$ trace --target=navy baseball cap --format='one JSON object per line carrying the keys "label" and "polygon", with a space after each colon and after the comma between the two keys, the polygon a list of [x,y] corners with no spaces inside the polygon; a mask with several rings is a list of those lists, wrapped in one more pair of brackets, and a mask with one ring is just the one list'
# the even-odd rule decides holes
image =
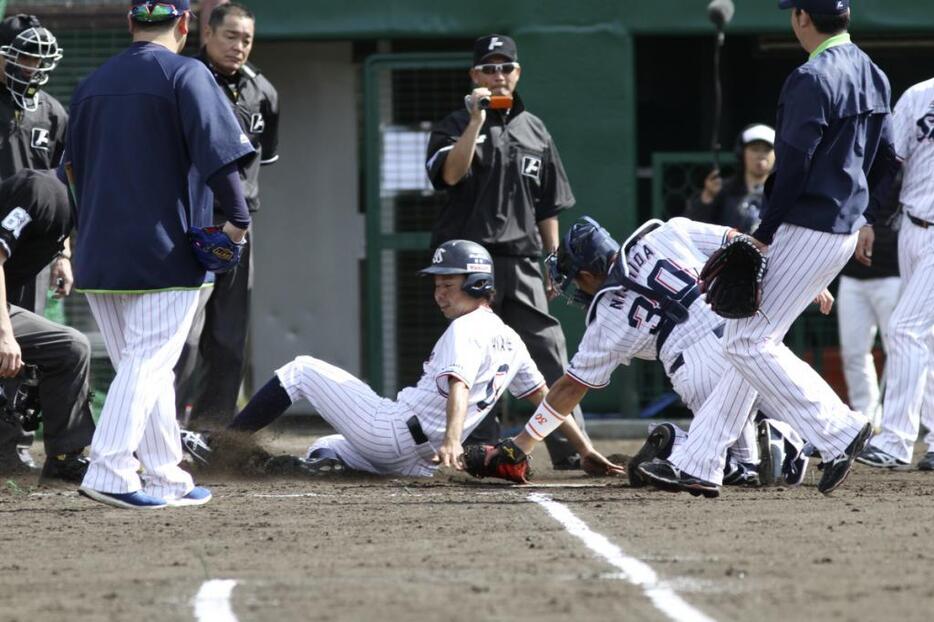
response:
{"label": "navy baseball cap", "polygon": [[190,0],[133,0],[129,13],[129,16],[135,21],[146,23],[156,23],[176,19],[186,12],[190,10]]}
{"label": "navy baseball cap", "polygon": [[489,58],[495,56],[504,57],[510,62],[514,62],[518,60],[518,54],[516,45],[514,40],[508,36],[496,34],[492,34],[480,38],[475,41],[473,48],[473,62],[474,66],[482,64]]}
{"label": "navy baseball cap", "polygon": [[17,36],[22,32],[30,28],[36,28],[41,27],[41,23],[36,16],[24,14],[18,14],[4,18],[0,24],[0,45],[10,45]]}
{"label": "navy baseball cap", "polygon": [[846,12],[850,7],[850,0],[779,0],[778,5],[780,9],[798,8],[810,14],[821,15],[838,15]]}

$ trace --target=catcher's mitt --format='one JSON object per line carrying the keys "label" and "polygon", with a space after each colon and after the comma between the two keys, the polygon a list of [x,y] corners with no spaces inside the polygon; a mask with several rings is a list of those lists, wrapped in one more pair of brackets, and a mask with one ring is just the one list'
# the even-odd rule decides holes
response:
{"label": "catcher's mitt", "polygon": [[706,300],[717,314],[725,318],[733,319],[750,317],[756,314],[760,307],[762,282],[767,269],[767,260],[750,240],[748,236],[741,235],[735,237],[712,254],[701,271],[698,282],[700,291],[706,294]]}
{"label": "catcher's mitt", "polygon": [[469,445],[464,447],[464,454],[463,458],[466,472],[478,478],[489,477],[496,477],[519,483],[528,483],[531,474],[528,457],[510,438],[495,445]]}
{"label": "catcher's mitt", "polygon": [[195,256],[206,270],[219,273],[227,271],[233,268],[239,263],[244,245],[235,242],[219,227],[212,226],[203,228],[194,227],[187,233]]}

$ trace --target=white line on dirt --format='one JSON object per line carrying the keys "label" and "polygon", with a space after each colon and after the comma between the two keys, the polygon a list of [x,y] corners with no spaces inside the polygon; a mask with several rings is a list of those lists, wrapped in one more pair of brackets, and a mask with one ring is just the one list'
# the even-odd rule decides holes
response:
{"label": "white line on dirt", "polygon": [[540,505],[572,535],[578,538],[593,552],[621,571],[621,577],[634,585],[640,586],[658,610],[675,622],[715,622],[711,618],[691,606],[679,597],[670,587],[659,581],[658,576],[651,567],[639,560],[628,556],[617,546],[604,536],[593,531],[564,505],[554,501],[547,495],[540,493],[530,493],[527,499]]}
{"label": "white line on dirt", "polygon": [[233,590],[237,583],[235,580],[208,580],[202,584],[193,601],[195,619],[201,622],[237,622],[237,618],[231,609],[230,598]]}
{"label": "white line on dirt", "polygon": [[317,493],[292,493],[270,494],[263,494],[255,493],[249,496],[261,498],[293,498],[310,497],[314,497],[321,496]]}

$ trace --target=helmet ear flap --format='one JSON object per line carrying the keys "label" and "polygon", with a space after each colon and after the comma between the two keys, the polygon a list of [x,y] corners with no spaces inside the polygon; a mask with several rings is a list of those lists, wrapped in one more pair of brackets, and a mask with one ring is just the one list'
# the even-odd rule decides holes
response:
{"label": "helmet ear flap", "polygon": [[492,274],[474,273],[467,274],[461,288],[465,293],[474,298],[483,298],[490,294],[494,289],[494,280]]}

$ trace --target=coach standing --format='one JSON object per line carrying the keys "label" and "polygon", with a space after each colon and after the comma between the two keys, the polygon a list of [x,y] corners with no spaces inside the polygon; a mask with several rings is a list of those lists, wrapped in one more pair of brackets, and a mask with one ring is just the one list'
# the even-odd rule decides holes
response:
{"label": "coach standing", "polygon": [[205,273],[186,237],[190,228],[210,222],[210,187],[229,219],[222,230],[237,243],[243,240],[250,222],[236,163],[254,151],[242,133],[226,99],[203,63],[180,55],[190,28],[189,0],[135,0],[128,15],[133,42],[129,49],[110,59],[81,83],[73,95],[63,171],[71,183],[76,205],[78,235],[75,248],[76,287],[85,293],[116,371],[91,445],[90,464],[80,492],[100,502],[124,508],[146,508],[207,503],[212,496],[206,489],[194,486],[190,475],[180,468],[181,446],[175,411],[173,369],[191,325]]}
{"label": "coach standing", "polygon": [[[246,343],[249,332],[250,304],[253,271],[252,259],[252,231],[248,236],[239,266],[216,276],[213,288],[205,288],[201,293],[198,309],[176,370],[177,405],[179,414],[190,404],[193,420],[226,423],[237,411],[237,400],[245,369]],[[255,18],[250,10],[238,3],[222,3],[210,13],[203,47],[198,57],[211,71],[215,80],[227,97],[242,130],[250,140],[257,153],[239,162],[239,170],[248,208],[251,214],[260,209],[259,182],[260,168],[278,161],[278,94],[272,85],[248,60],[254,40]],[[214,222],[222,223],[227,219],[215,202]]]}
{"label": "coach standing", "polygon": [[[433,128],[427,151],[427,173],[435,189],[447,191],[448,201],[433,229],[432,249],[448,240],[462,238],[482,244],[493,256],[497,281],[497,296],[493,309],[520,335],[549,384],[563,375],[567,362],[565,340],[558,321],[548,313],[545,278],[538,259],[558,248],[558,214],[576,203],[555,145],[542,120],[528,112],[515,89],[521,73],[516,44],[510,37],[495,34],[482,37],[473,44],[473,68],[468,72],[476,88],[465,100],[466,109],[453,112]],[[554,466],[559,469],[578,468],[580,459],[564,438],[553,434],[545,440]],[[513,98],[508,108],[485,110],[480,102],[492,96]],[[579,407],[573,412],[579,425],[584,428]]]}
{"label": "coach standing", "polygon": [[[870,217],[878,211],[879,197],[886,197],[898,168],[892,137],[889,81],[883,72],[851,40],[847,31],[850,18],[849,0],[781,0],[778,7],[790,10],[790,22],[796,37],[810,59],[792,72],[784,84],[778,104],[776,131],[776,168],[766,187],[767,202],[754,238],[770,262],[762,284],[761,313],[746,319],[727,320],[723,338],[725,354],[732,365],[698,414],[751,411],[756,397],[748,395],[746,408],[736,408],[736,398],[746,381],[754,387],[765,404],[818,447],[825,467],[817,489],[826,495],[842,483],[872,432],[867,417],[848,408],[818,373],[783,344],[783,338],[796,318],[837,275],[856,250],[857,234],[868,207]],[[722,455],[736,439],[747,417],[725,419],[713,436],[692,434],[679,452],[692,454],[691,438],[703,436],[719,445],[714,455]],[[706,464],[687,473],[702,478],[717,464]]]}

